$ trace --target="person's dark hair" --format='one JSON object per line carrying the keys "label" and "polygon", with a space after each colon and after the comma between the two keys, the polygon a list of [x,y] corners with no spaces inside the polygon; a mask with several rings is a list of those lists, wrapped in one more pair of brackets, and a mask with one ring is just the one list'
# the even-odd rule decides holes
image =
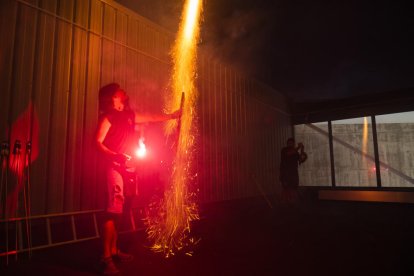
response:
{"label": "person's dark hair", "polygon": [[291,142],[295,142],[295,139],[292,137],[291,137],[287,139],[287,143]]}
{"label": "person's dark hair", "polygon": [[[122,91],[126,94],[120,87],[121,86],[117,83],[110,83],[100,88],[99,93],[99,113],[102,114],[109,112],[113,107],[113,102],[112,98],[115,94],[116,92],[121,90]],[[129,110],[129,99],[127,96],[124,101],[125,110]]]}

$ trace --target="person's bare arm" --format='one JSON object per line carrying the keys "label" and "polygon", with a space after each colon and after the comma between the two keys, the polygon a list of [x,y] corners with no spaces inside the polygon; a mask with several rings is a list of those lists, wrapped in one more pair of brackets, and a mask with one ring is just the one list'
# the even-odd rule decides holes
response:
{"label": "person's bare arm", "polygon": [[135,112],[135,123],[141,123],[154,122],[158,122],[167,121],[168,120],[177,118],[181,116],[181,111],[176,111],[170,114],[151,114],[139,113]]}
{"label": "person's bare arm", "polygon": [[131,157],[123,153],[118,153],[111,150],[103,144],[103,142],[111,126],[111,124],[108,119],[108,118],[105,117],[100,123],[98,127],[98,130],[96,136],[96,144],[99,150],[104,153],[112,160],[121,164],[126,163],[124,162],[128,160],[132,158]]}
{"label": "person's bare arm", "polygon": [[105,117],[99,124],[96,136],[96,144],[99,150],[107,155],[111,157],[114,157],[117,153],[111,150],[103,144],[103,142],[111,126],[111,124],[108,119],[108,118]]}
{"label": "person's bare arm", "polygon": [[298,143],[298,151],[300,148],[300,150],[301,155],[304,151],[304,147],[303,143]]}

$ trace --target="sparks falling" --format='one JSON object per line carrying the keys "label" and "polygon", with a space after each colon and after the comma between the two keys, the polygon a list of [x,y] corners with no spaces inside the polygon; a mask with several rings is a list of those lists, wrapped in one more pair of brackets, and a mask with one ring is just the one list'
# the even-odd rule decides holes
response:
{"label": "sparks falling", "polygon": [[[194,174],[192,166],[195,138],[197,134],[196,120],[197,116],[196,109],[197,91],[194,84],[196,73],[197,43],[199,39],[199,26],[202,7],[201,0],[187,0],[185,4],[178,34],[172,51],[173,63],[173,70],[171,82],[171,93],[166,100],[166,110],[173,111],[182,108],[182,114],[179,123],[175,120],[170,121],[166,126],[165,130],[166,136],[178,131],[178,136],[176,144],[176,154],[173,164],[171,182],[164,195],[164,199],[159,202],[157,206],[151,206],[147,212],[146,223],[148,236],[154,243],[152,248],[156,251],[165,253],[166,257],[174,254],[174,252],[186,249],[186,254],[191,254],[191,248],[196,242],[190,235],[190,223],[199,218],[197,206],[194,199],[194,195],[189,191],[189,186],[194,180]],[[185,95],[185,105],[182,96],[183,91]]]}

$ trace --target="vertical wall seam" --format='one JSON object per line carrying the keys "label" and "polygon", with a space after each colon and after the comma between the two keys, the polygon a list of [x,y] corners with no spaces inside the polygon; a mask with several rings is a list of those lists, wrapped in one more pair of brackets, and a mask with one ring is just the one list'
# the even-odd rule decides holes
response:
{"label": "vertical wall seam", "polygon": [[99,79],[99,86],[102,87],[102,77],[103,55],[104,55],[103,50],[103,45],[104,39],[103,35],[104,29],[105,4],[101,2],[102,11],[101,18],[101,31],[100,44],[101,42],[100,53],[101,51],[100,59],[99,72],[100,70]]}
{"label": "vertical wall seam", "polygon": [[[53,41],[54,39],[53,45],[52,64],[51,89],[50,87],[51,94],[49,110],[49,114],[50,114],[49,118],[53,118],[53,106],[55,95],[55,82],[56,72],[55,74],[56,69],[57,49],[57,36],[58,22],[59,18],[55,17],[55,23],[53,35]],[[52,146],[50,142],[51,138],[51,134],[50,129],[52,129],[52,121],[53,120],[49,119],[48,135],[48,139],[49,143],[48,142],[46,157],[47,158],[46,167],[47,176],[46,183],[46,195],[45,214],[49,213],[50,197],[51,197],[49,193],[50,189],[49,189],[51,184],[50,181],[50,174],[49,176],[51,158],[50,153],[51,155],[51,148]],[[56,5],[55,11],[56,15],[60,6],[59,0]]]}
{"label": "vertical wall seam", "polygon": [[[81,151],[81,155],[84,159],[84,153],[83,149],[85,145],[85,137],[86,121],[86,117],[88,89],[89,81],[88,82],[89,70],[89,65],[90,43],[90,39],[91,33],[87,31],[86,49],[85,80],[84,89],[83,112],[82,132],[83,142]],[[91,27],[91,1],[93,0],[88,0],[88,21],[87,25],[89,30]],[[85,183],[83,183],[85,177],[85,173],[84,166],[80,166],[80,177],[81,185]],[[83,211],[83,189],[80,189],[79,198],[80,202],[79,203],[79,209]]]}
{"label": "vertical wall seam", "polygon": [[16,34],[18,27],[18,18],[20,10],[20,6],[18,2],[16,2],[16,6],[14,11],[15,13],[15,21],[13,33],[13,42],[11,48],[11,53],[12,59],[10,63],[10,69],[9,67],[10,72],[9,79],[10,80],[9,85],[8,92],[10,96],[9,102],[8,119],[8,125],[9,129],[8,138],[10,146],[14,145],[12,140],[11,142],[11,132],[13,120],[13,116],[12,115],[13,111],[13,107],[14,95],[13,91],[15,87],[15,74],[14,74],[16,59],[16,55],[15,55],[17,44],[16,42],[17,38]]}
{"label": "vertical wall seam", "polygon": [[336,187],[335,167],[334,161],[333,142],[332,126],[332,122],[328,120],[329,143],[330,156],[331,174],[332,187]]}
{"label": "vertical wall seam", "polygon": [[372,126],[373,138],[374,150],[375,164],[377,180],[377,188],[381,188],[382,187],[381,176],[381,169],[379,157],[378,142],[377,136],[376,119],[374,115],[372,115],[371,118]]}
{"label": "vertical wall seam", "polygon": [[[69,185],[68,182],[68,163],[69,165],[68,158],[69,146],[70,128],[70,124],[72,112],[71,111],[72,106],[71,102],[73,95],[73,86],[72,82],[73,76],[73,67],[74,51],[75,35],[74,37],[75,26],[71,23],[71,37],[69,67],[69,74],[68,85],[69,85],[67,94],[66,98],[67,102],[66,127],[66,143],[64,153],[64,163],[63,168],[64,166],[63,191],[64,190],[62,207],[65,211],[68,203],[65,195]],[[75,22],[76,18],[76,1],[73,1],[72,8],[72,22]],[[73,185],[72,187],[72,193],[73,191]],[[73,199],[71,199],[71,200],[73,204]]]}
{"label": "vertical wall seam", "polygon": [[34,85],[36,77],[35,78],[36,74],[35,70],[37,67],[38,62],[38,58],[36,54],[38,50],[38,46],[40,33],[39,22],[39,12],[37,9],[35,12],[36,16],[35,23],[35,40],[33,50],[33,56],[32,77],[32,84],[31,86],[32,88],[30,92],[31,93],[30,98],[30,103],[32,104],[32,108],[30,111],[29,137],[28,137],[30,141],[32,141],[33,129],[35,110],[35,104],[34,106],[35,100]]}
{"label": "vertical wall seam", "polygon": [[113,55],[112,68],[112,82],[116,82],[119,83],[119,81],[114,79],[115,77],[116,56],[116,47],[115,42],[117,39],[117,25],[118,11],[117,9],[113,9],[115,10],[114,21],[114,27],[113,36],[114,38],[112,43],[113,45],[113,50],[112,57]]}

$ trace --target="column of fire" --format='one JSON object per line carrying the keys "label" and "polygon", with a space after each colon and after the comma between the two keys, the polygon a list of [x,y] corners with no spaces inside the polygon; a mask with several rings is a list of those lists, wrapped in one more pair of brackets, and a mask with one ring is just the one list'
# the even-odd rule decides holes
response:
{"label": "column of fire", "polygon": [[[147,232],[149,239],[153,241],[153,250],[165,253],[167,257],[175,252],[187,248],[187,254],[191,254],[191,247],[195,242],[190,233],[190,225],[191,221],[198,219],[198,208],[188,186],[194,181],[194,173],[192,167],[192,161],[194,153],[195,140],[197,133],[197,128],[195,120],[197,116],[196,108],[197,92],[195,85],[197,49],[197,43],[199,39],[200,24],[200,16],[202,8],[201,0],[187,0],[185,4],[177,37],[172,51],[173,63],[173,69],[171,83],[171,91],[166,100],[166,110],[170,112],[182,106],[182,113],[179,124],[179,129],[177,130],[177,120],[172,120],[166,125],[165,132],[167,136],[179,130],[176,146],[176,155],[174,159],[170,182],[158,207],[156,216],[147,213]],[[185,101],[182,105],[182,95],[184,91]]]}

